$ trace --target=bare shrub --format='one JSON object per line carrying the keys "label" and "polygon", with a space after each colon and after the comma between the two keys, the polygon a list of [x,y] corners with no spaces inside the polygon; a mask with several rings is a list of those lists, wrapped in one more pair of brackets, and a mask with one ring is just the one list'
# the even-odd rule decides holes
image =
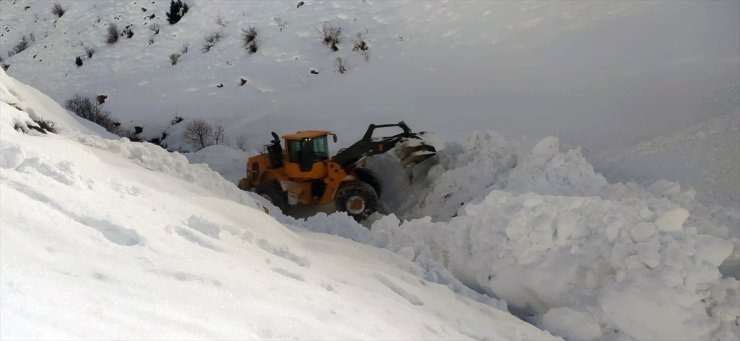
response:
{"label": "bare shrub", "polygon": [[116,24],[112,23],[108,25],[105,42],[109,45],[111,45],[115,44],[118,40],[118,38],[120,33]]}
{"label": "bare shrub", "polygon": [[359,32],[355,35],[354,44],[352,51],[356,52],[362,55],[365,61],[368,62],[370,55],[370,48],[366,41],[366,33]]}
{"label": "bare shrub", "polygon": [[120,124],[113,119],[111,117],[109,112],[102,109],[102,105],[96,105],[91,98],[84,97],[76,93],[73,97],[65,101],[65,108],[73,112],[78,116],[100,125],[108,131],[114,133],[117,131]]}
{"label": "bare shrub", "polygon": [[179,59],[181,55],[178,53],[174,53],[169,55],[169,60],[172,66],[179,64],[178,63]]}
{"label": "bare shrub", "polygon": [[242,29],[242,44],[245,49],[249,54],[253,54],[257,52],[258,48],[258,39],[257,41],[258,31],[254,26],[250,26],[246,29]]}
{"label": "bare shrub", "polygon": [[19,43],[14,46],[8,53],[8,57],[12,57],[12,56],[25,50],[28,48],[29,44],[28,40],[26,36],[23,36],[19,42]]}
{"label": "bare shrub", "polygon": [[158,23],[153,23],[149,26],[149,30],[153,32],[154,36],[155,35],[159,34],[160,31],[160,27]]}
{"label": "bare shrub", "polygon": [[222,16],[220,15],[218,15],[215,20],[215,22],[218,26],[225,27],[228,25],[228,22],[224,20]]}
{"label": "bare shrub", "polygon": [[224,143],[225,137],[224,127],[221,125],[217,125],[216,127],[215,125],[212,135],[212,141],[214,145],[221,145]]}
{"label": "bare shrub", "polygon": [[323,43],[328,46],[331,50],[335,52],[339,50],[338,45],[341,41],[342,31],[341,27],[327,24],[324,24],[321,31],[320,31]]}
{"label": "bare shrub", "polygon": [[90,59],[94,56],[95,50],[93,48],[89,47],[84,47],[84,51],[89,60]]}
{"label": "bare shrub", "polygon": [[183,117],[182,117],[177,114],[175,114],[175,115],[169,124],[173,126],[183,121],[184,121]]}
{"label": "bare shrub", "polygon": [[181,48],[180,53],[180,54],[184,54],[188,53],[189,49],[189,45],[188,43],[184,43]]}
{"label": "bare shrub", "polygon": [[336,60],[337,71],[341,74],[343,74],[347,72],[347,62],[346,58],[337,57]]}
{"label": "bare shrub", "polygon": [[204,38],[204,43],[202,48],[202,52],[205,53],[209,52],[211,48],[215,46],[221,39],[223,37],[221,33],[219,32],[214,32]]}
{"label": "bare shrub", "polygon": [[49,132],[53,133],[57,133],[56,124],[56,123],[50,120],[45,120],[41,118],[40,118],[32,120],[39,126],[37,127],[29,126],[29,128],[32,128],[37,130],[45,134],[45,133]]}
{"label": "bare shrub", "polygon": [[59,3],[55,3],[52,7],[51,10],[52,14],[53,14],[59,18],[60,18],[63,16],[66,11]]}
{"label": "bare shrub", "polygon": [[236,140],[236,146],[242,151],[246,151],[246,147],[248,140],[245,134],[244,135],[243,133],[239,135]]}

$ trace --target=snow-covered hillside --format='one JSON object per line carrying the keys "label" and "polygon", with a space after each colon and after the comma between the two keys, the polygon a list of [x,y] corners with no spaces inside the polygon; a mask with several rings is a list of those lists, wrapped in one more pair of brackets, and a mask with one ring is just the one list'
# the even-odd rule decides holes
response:
{"label": "snow-covered hillside", "polygon": [[[143,126],[145,138],[158,137],[176,114],[186,118],[203,117],[225,125],[229,144],[244,134],[249,148],[258,148],[268,140],[270,130],[286,133],[311,127],[338,131],[342,143],[350,144],[369,123],[407,121],[413,129],[434,131],[447,140],[463,141],[473,127],[535,137],[554,135],[591,149],[637,141],[734,109],[740,102],[740,24],[737,19],[740,5],[737,1],[610,2],[582,1],[378,1],[374,0],[306,1],[299,8],[296,1],[241,1],[189,0],[190,11],[174,26],[165,21],[170,1],[58,0],[66,11],[60,19],[51,13],[52,0],[1,0],[0,5],[0,51],[10,75],[43,91],[60,103],[77,93],[88,96],[107,95],[106,107],[127,126]],[[343,28],[343,38],[336,53],[321,43],[319,31],[324,23]],[[241,31],[251,25],[258,29],[259,50],[250,56],[242,46]],[[104,41],[110,23],[122,30],[129,24],[134,35],[109,46]],[[356,33],[365,33],[371,54],[368,62],[351,48]],[[202,52],[205,37],[220,32],[223,38],[207,53]],[[7,59],[7,52],[33,33],[27,49]],[[337,72],[336,57],[346,58],[349,71],[344,75]],[[188,149],[171,133],[168,147]],[[169,55],[181,53],[178,64],[172,67]],[[96,50],[91,58],[86,57],[86,47]],[[158,35],[148,28],[158,23]],[[83,66],[74,64],[79,55]]]}
{"label": "snow-covered hillside", "polygon": [[663,179],[668,179],[687,186],[692,186],[701,200],[712,203],[717,203],[731,207],[738,207],[740,203],[740,142],[740,110],[736,112],[707,120],[686,129],[666,134],[630,147],[604,151],[594,157],[598,170],[611,181],[634,181],[644,185]]}
{"label": "snow-covered hillside", "polygon": [[[0,73],[0,236],[0,334],[3,339],[36,338],[170,338],[433,339],[549,339],[553,337],[503,311],[453,293],[447,287],[422,278],[426,270],[395,254],[330,236],[289,229],[264,212],[275,208],[241,191],[203,165],[189,165],[185,157],[169,153],[154,145],[101,138],[48,98]],[[33,124],[32,118],[55,121],[59,134],[23,133],[20,127]],[[489,298],[490,304],[506,307]],[[442,277],[438,282],[455,280]]]}

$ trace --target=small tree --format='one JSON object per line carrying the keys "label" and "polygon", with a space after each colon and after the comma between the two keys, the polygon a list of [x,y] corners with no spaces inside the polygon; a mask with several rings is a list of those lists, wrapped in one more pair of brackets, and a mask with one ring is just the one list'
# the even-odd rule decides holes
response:
{"label": "small tree", "polygon": [[75,60],[75,65],[76,63],[77,67],[81,67],[83,64],[81,57],[77,56]]}
{"label": "small tree", "polygon": [[64,14],[66,10],[58,3],[56,3],[52,6],[51,10],[52,14],[53,14],[59,18],[61,18]]}
{"label": "small tree", "polygon": [[176,0],[171,0],[170,9],[166,14],[169,25],[173,25],[180,21],[183,16],[187,13],[189,9],[188,5],[180,0],[174,1]]}
{"label": "small tree", "polygon": [[198,149],[198,150],[206,147],[212,145],[213,127],[202,119],[195,119],[187,124],[185,128],[184,136],[184,140],[192,146]]}

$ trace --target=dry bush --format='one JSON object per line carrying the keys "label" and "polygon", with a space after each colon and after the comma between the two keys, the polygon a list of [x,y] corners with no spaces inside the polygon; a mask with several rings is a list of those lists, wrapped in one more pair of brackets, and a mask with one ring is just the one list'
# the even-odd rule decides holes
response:
{"label": "dry bush", "polygon": [[214,32],[204,38],[204,43],[202,48],[202,52],[205,53],[209,52],[211,48],[215,46],[221,39],[223,37],[221,33],[219,32]]}
{"label": "dry bush", "polygon": [[90,59],[94,56],[95,50],[93,48],[89,47],[84,47],[84,51],[89,60]]}
{"label": "dry bush", "polygon": [[118,38],[120,33],[116,24],[112,23],[108,25],[105,42],[109,45],[111,45],[115,44],[118,40]]}
{"label": "dry bush", "polygon": [[178,53],[174,53],[169,55],[169,60],[172,66],[179,64],[178,63],[179,59],[181,55]]}
{"label": "dry bush", "polygon": [[52,14],[53,14],[59,18],[60,18],[63,16],[66,11],[59,3],[55,3],[52,7],[51,10]]}
{"label": "dry bush", "polygon": [[32,120],[38,125],[38,127],[34,127],[30,126],[29,127],[37,130],[43,133],[51,132],[52,133],[57,133],[56,124],[56,123],[50,120],[45,120],[40,118]]}
{"label": "dry bush", "polygon": [[249,54],[253,54],[257,52],[258,48],[258,41],[257,39],[258,33],[257,29],[253,26],[249,26],[248,29],[242,29],[242,44],[245,49]]}
{"label": "dry bush", "polygon": [[329,46],[331,50],[335,52],[339,50],[338,45],[341,41],[342,31],[341,27],[327,24],[324,24],[321,31],[320,31],[323,43],[328,46]]}
{"label": "dry bush", "polygon": [[19,43],[14,46],[8,53],[8,57],[10,57],[27,49],[29,45],[28,38],[24,35],[19,42]]}
{"label": "dry bush", "polygon": [[344,74],[346,71],[347,73],[347,62],[346,58],[337,57],[336,60],[337,71],[341,74]]}
{"label": "dry bush", "polygon": [[73,97],[65,101],[65,108],[73,112],[78,116],[100,125],[108,131],[114,133],[118,130],[119,123],[112,119],[109,112],[102,109],[102,105],[96,105],[92,99],[75,94]]}
{"label": "dry bush", "polygon": [[242,134],[239,135],[236,140],[236,146],[242,151],[246,151],[246,148],[248,140],[246,135],[242,133]]}
{"label": "dry bush", "polygon": [[158,23],[153,23],[149,26],[149,30],[153,32],[154,36],[155,35],[159,34],[160,31],[160,27]]}
{"label": "dry bush", "polygon": [[370,55],[370,48],[366,40],[366,33],[357,33],[355,36],[353,49],[352,50],[362,55],[365,61],[368,62]]}

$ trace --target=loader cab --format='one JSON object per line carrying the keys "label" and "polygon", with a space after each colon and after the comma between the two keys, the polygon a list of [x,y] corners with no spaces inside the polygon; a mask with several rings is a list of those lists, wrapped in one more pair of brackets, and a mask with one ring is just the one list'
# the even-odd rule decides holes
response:
{"label": "loader cab", "polygon": [[286,171],[290,177],[318,179],[325,177],[327,173],[326,169],[326,165],[323,161],[329,159],[328,140],[328,136],[332,134],[335,142],[337,136],[327,131],[303,131],[293,134],[283,136],[287,150]]}

